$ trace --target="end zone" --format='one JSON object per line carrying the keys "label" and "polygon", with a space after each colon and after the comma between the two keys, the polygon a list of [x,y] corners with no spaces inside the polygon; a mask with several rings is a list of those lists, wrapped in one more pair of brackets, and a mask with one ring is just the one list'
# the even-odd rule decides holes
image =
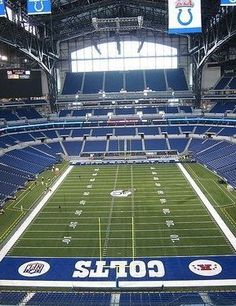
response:
{"label": "end zone", "polygon": [[5,257],[0,264],[0,286],[19,286],[23,287],[29,285],[33,287],[66,287],[89,288],[114,288],[118,289],[125,288],[150,288],[171,287],[198,287],[203,285],[211,287],[216,286],[236,286],[236,256],[196,256],[192,257],[174,257],[138,258],[134,260],[130,258],[109,258],[101,260],[97,258],[34,258],[12,257]]}

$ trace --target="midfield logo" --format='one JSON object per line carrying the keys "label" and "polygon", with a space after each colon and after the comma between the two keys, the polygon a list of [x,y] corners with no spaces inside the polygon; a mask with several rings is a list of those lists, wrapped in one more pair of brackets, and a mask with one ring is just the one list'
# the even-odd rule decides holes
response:
{"label": "midfield logo", "polygon": [[129,189],[130,190],[115,190],[110,193],[111,196],[114,197],[127,197],[131,195],[133,190]]}

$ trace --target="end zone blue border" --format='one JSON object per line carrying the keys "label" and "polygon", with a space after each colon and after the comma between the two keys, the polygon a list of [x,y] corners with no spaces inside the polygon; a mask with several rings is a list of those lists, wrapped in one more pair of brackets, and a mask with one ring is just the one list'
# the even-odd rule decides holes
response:
{"label": "end zone blue border", "polygon": [[135,281],[135,287],[140,288],[145,287],[146,283],[152,284],[155,288],[155,283],[179,281],[189,282],[189,287],[193,281],[220,281],[229,280],[236,281],[236,255],[228,256],[204,256],[182,257],[165,257],[143,258],[137,258],[134,260],[130,258],[107,258],[101,261],[97,258],[51,258],[47,257],[43,258],[27,257],[5,257],[0,264],[0,281],[3,285],[5,280],[7,285],[17,283],[18,286],[20,281],[30,281],[32,285],[38,282],[70,282],[82,284],[88,284],[91,288],[96,282],[96,287],[100,284],[112,283],[113,288],[119,287],[119,283],[133,284]]}

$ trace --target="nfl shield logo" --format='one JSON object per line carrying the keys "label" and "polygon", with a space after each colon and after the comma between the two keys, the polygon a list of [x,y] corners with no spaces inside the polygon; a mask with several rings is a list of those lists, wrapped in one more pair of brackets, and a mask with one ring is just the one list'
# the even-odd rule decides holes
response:
{"label": "nfl shield logo", "polygon": [[25,277],[35,277],[40,276],[48,272],[50,268],[50,266],[47,262],[43,261],[29,261],[31,262],[27,262],[21,265],[18,270],[19,274]]}
{"label": "nfl shield logo", "polygon": [[40,274],[42,271],[44,267],[44,264],[37,262],[29,264],[25,267],[25,271],[24,269],[23,273],[33,274],[38,273]]}

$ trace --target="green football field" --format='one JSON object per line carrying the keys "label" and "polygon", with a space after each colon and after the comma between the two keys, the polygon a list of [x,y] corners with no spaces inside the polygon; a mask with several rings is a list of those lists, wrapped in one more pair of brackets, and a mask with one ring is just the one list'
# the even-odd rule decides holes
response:
{"label": "green football field", "polygon": [[[190,255],[210,255],[233,254],[234,251],[216,223],[212,219],[205,207],[176,165],[172,164],[137,165],[123,165],[75,166],[35,219],[29,226],[8,254],[12,256],[77,257],[140,257]],[[186,165],[186,168],[193,178],[215,207],[220,209],[230,226],[234,229],[235,195],[228,193],[225,187],[218,186],[216,177],[199,165]],[[115,197],[111,195],[111,191],[119,191],[118,194],[125,197]],[[230,217],[230,209],[234,211]]]}

